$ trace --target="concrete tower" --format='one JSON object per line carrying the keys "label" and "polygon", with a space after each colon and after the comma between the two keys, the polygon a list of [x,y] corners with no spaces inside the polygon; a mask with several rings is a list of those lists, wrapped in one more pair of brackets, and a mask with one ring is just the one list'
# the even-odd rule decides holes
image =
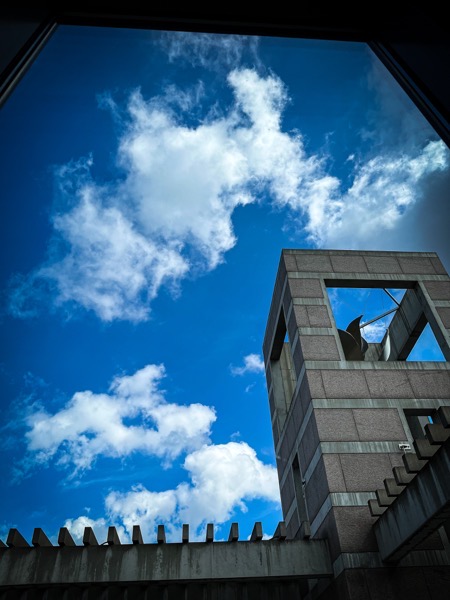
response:
{"label": "concrete tower", "polygon": [[[282,250],[263,347],[283,512],[289,539],[327,539],[335,578],[310,585],[310,598],[352,598],[362,600],[419,598],[425,600],[450,597],[449,507],[450,501],[449,421],[450,417],[450,279],[436,253]],[[382,343],[367,344],[357,312],[346,329],[337,328],[326,288],[358,288],[405,289]],[[408,353],[428,322],[446,360],[433,362],[407,362]]]}

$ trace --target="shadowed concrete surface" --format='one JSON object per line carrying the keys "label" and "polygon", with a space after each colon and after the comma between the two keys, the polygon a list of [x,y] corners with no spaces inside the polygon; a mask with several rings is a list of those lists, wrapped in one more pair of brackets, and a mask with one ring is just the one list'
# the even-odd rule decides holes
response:
{"label": "shadowed concrete surface", "polygon": [[157,544],[144,544],[138,527],[133,528],[133,544],[121,544],[114,526],[109,528],[107,543],[99,544],[91,527],[85,529],[83,546],[76,546],[67,529],[61,528],[58,546],[54,546],[40,528],[35,530],[31,546],[16,529],[10,529],[6,546],[0,549],[0,599],[17,598],[25,599],[38,597],[53,598],[162,598],[166,599],[239,598],[302,598],[308,589],[306,579],[331,578],[332,569],[326,540],[285,540],[282,522],[271,540],[262,540],[262,526],[257,522],[254,529],[253,541],[237,541],[237,524],[232,524],[229,542],[215,542],[208,534],[204,542],[165,543],[164,525],[158,528]]}
{"label": "shadowed concrete surface", "polygon": [[[384,506],[377,501],[381,516],[373,527],[383,561],[397,562],[406,555],[416,546],[438,528],[446,525],[450,518],[450,425],[448,419],[443,419],[447,426],[439,424],[424,426],[432,443],[428,439],[418,440],[425,443],[416,446],[423,452],[418,456],[417,466],[411,466],[413,461],[405,459],[405,471],[412,476],[411,481],[398,483],[398,479],[385,479],[386,501]],[[439,407],[438,414],[450,417],[450,407]]]}
{"label": "shadowed concrete surface", "polygon": [[206,542],[182,544],[172,543],[163,545],[155,544],[110,546],[106,545],[79,547],[36,547],[1,550],[0,579],[3,585],[30,585],[79,583],[118,583],[155,581],[238,580],[289,578],[293,580],[300,578],[330,577],[332,573],[325,540],[272,542],[264,540],[256,544],[251,542],[215,542],[209,546]]}

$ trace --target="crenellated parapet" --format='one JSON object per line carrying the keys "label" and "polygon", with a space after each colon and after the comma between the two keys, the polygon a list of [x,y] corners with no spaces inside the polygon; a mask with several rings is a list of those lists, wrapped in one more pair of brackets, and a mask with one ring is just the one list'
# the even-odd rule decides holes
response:
{"label": "crenellated parapet", "polygon": [[[0,539],[0,548],[52,547],[53,543],[41,528],[35,528],[30,545],[17,528],[10,528],[6,544]],[[82,546],[115,545],[122,545],[116,527],[108,526],[107,539],[103,542],[99,543],[92,527],[85,526],[82,541]],[[67,527],[61,527],[58,536],[58,547],[76,547],[76,543]],[[258,521],[254,525],[249,540],[253,542],[260,542],[264,537],[262,523]],[[279,541],[283,541],[287,538],[285,522],[280,521],[271,539]],[[133,545],[143,545],[144,543],[140,525],[133,525],[131,540]],[[235,542],[239,540],[239,523],[232,522],[227,542]],[[156,543],[161,544],[166,543],[166,533],[164,524],[159,524],[157,528]],[[207,523],[205,530],[205,542],[209,543],[214,541],[214,523]],[[181,540],[182,544],[189,543],[189,524],[183,524]]]}
{"label": "crenellated parapet", "polygon": [[134,585],[165,585],[178,583],[191,586],[195,583],[206,582],[257,582],[278,581],[295,583],[310,578],[318,579],[332,577],[332,569],[326,540],[287,540],[284,521],[279,523],[272,538],[264,539],[261,522],[256,522],[249,540],[239,541],[238,523],[232,523],[227,541],[214,541],[214,524],[207,524],[204,541],[189,541],[189,527],[184,525],[180,542],[166,542],[165,525],[159,525],[155,542],[145,543],[139,526],[133,526],[132,543],[121,543],[116,527],[109,527],[106,541],[100,542],[91,527],[85,528],[81,545],[76,543],[67,528],[61,527],[58,537],[58,545],[54,545],[42,529],[36,527],[30,544],[17,529],[10,529],[6,542],[0,549],[0,594],[5,590],[14,589],[18,586],[22,589],[43,586],[50,589],[56,586],[76,586],[115,585],[120,587]]}

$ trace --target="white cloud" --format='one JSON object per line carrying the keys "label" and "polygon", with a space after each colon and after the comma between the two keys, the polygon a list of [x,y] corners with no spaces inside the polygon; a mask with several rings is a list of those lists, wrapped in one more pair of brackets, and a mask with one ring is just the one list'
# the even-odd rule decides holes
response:
{"label": "white cloud", "polygon": [[[345,190],[341,184],[331,186],[322,196],[306,202],[306,231],[312,244],[319,247],[332,248],[384,250],[438,251],[444,259],[450,260],[446,219],[441,218],[446,212],[444,189],[448,189],[450,156],[448,148],[437,137],[426,120],[377,58],[373,56],[372,67],[368,74],[368,85],[375,97],[377,109],[367,114],[367,128],[361,132],[361,139],[370,140],[371,149],[363,155],[357,146],[349,159],[354,165],[350,184]],[[291,203],[297,212],[299,207]]]}
{"label": "white cloud", "polygon": [[63,259],[40,269],[37,276],[55,281],[58,289],[57,304],[75,302],[96,312],[102,320],[110,321],[118,317],[135,321],[143,320],[148,316],[150,300],[154,298],[165,280],[178,280],[186,274],[188,266],[175,246],[158,244],[140,234],[116,207],[105,208],[94,198],[95,190],[83,188],[80,201],[71,212],[54,217],[54,228],[70,246],[70,250]]}
{"label": "white cloud", "polygon": [[235,70],[229,74],[228,81],[235,95],[236,103],[225,116],[215,116],[205,120],[195,128],[185,126],[158,101],[146,102],[139,92],[133,93],[129,105],[130,123],[121,140],[119,154],[121,163],[128,174],[120,193],[136,206],[137,218],[148,236],[159,236],[167,241],[188,244],[205,268],[213,268],[223,260],[223,255],[236,244],[232,223],[232,213],[237,206],[255,202],[266,186],[276,203],[283,204],[294,201],[301,177],[310,176],[318,168],[315,160],[304,160],[301,139],[282,132],[280,126],[281,114],[287,100],[286,91],[281,81],[274,76],[263,79],[253,70]]}
{"label": "white cloud", "polygon": [[387,230],[397,231],[405,213],[417,202],[422,200],[423,190],[428,174],[447,169],[449,164],[449,155],[447,147],[440,140],[429,143],[414,155],[392,155],[378,156],[361,165],[356,166],[352,185],[343,196],[336,197],[326,194],[320,202],[314,202],[308,206],[309,219],[306,228],[312,241],[317,246],[349,249],[364,248],[381,249]]}
{"label": "white cloud", "polygon": [[286,89],[276,76],[262,78],[253,70],[235,70],[229,74],[228,83],[235,95],[235,101],[226,114],[213,113],[195,126],[183,125],[179,108],[176,113],[171,110],[171,94],[146,101],[138,90],[131,95],[128,106],[128,120],[122,123],[123,133],[119,141],[118,160],[125,176],[107,186],[96,185],[90,176],[91,159],[63,167],[58,171],[61,206],[53,220],[55,237],[50,247],[48,261],[29,276],[17,281],[11,297],[11,311],[18,316],[29,316],[34,299],[53,292],[58,306],[78,305],[93,311],[103,320],[124,319],[138,321],[148,318],[150,303],[162,285],[174,285],[189,274],[194,275],[216,267],[236,242],[231,216],[235,208],[261,199],[263,190],[268,189],[274,202],[285,205],[297,198],[297,188],[303,177],[309,177],[317,170],[317,160],[305,158],[300,137],[283,133],[280,128],[281,114],[287,100]]}
{"label": "white cloud", "polygon": [[279,504],[280,500],[277,474],[275,467],[263,463],[258,459],[254,450],[244,442],[231,442],[223,445],[206,445],[188,455],[185,460],[184,467],[189,473],[190,483],[183,482],[174,489],[161,492],[153,492],[140,485],[133,488],[128,492],[112,491],[106,498],[105,503],[106,511],[112,522],[123,526],[130,536],[133,525],[140,525],[144,536],[148,540],[154,538],[156,526],[165,523],[167,536],[174,541],[179,541],[182,523],[189,523],[191,530],[191,539],[201,539],[206,523],[212,522],[218,525],[229,520],[236,510],[247,511],[247,502],[257,499]]}
{"label": "white cloud", "polygon": [[363,338],[372,343],[375,342],[381,342],[382,339],[386,331],[388,324],[384,322],[380,321],[369,324],[361,329],[361,334]]}
{"label": "white cloud", "polygon": [[244,357],[244,365],[239,367],[234,366],[230,365],[230,369],[233,375],[243,375],[247,373],[264,373],[265,369],[264,362],[259,354],[252,353]]}
{"label": "white cloud", "polygon": [[189,32],[162,32],[159,42],[164,49],[170,62],[186,62],[194,66],[215,70],[220,70],[224,68],[231,68],[241,63],[244,54],[249,54],[254,64],[258,63],[257,49],[259,41],[257,36],[226,35],[205,33],[193,34]]}
{"label": "white cloud", "polygon": [[187,456],[184,465],[189,472],[193,485],[191,489],[186,488],[182,490],[180,501],[181,506],[180,514],[184,522],[217,521],[222,522],[230,518],[232,510],[237,507],[245,511],[245,500],[260,498],[275,502],[279,500],[278,478],[274,467],[264,464],[258,459],[254,450],[244,442],[231,442],[227,444],[206,446],[194,452]]}
{"label": "white cloud", "polygon": [[121,192],[135,203],[139,221],[148,237],[161,237],[168,243],[182,245],[189,243],[197,253],[197,257],[205,263],[206,268],[214,268],[222,259],[223,254],[235,245],[235,240],[230,216],[236,206],[247,202],[247,197],[236,187],[246,179],[245,158],[228,140],[226,123],[217,122],[211,125],[201,125],[194,130],[180,126],[168,115],[145,103],[141,96],[136,94],[131,101],[130,108],[133,119],[129,132],[122,138],[120,149],[121,160],[128,171],[128,177]]}
{"label": "white cloud", "polygon": [[[37,462],[45,463],[55,458],[61,466],[74,466],[74,475],[91,467],[97,457],[102,456],[117,458],[129,456],[136,452],[157,456],[169,462],[182,453],[194,450],[209,440],[210,428],[216,417],[214,409],[201,404],[177,405],[168,403],[158,387],[165,374],[163,365],[147,365],[132,375],[115,377],[108,394],[89,391],[77,392],[63,408],[51,416],[44,409],[33,412],[26,419],[29,430],[26,434],[27,447]],[[132,424],[126,424],[125,420],[132,420]]]}
{"label": "white cloud", "polygon": [[[200,120],[192,120],[192,112],[203,92],[202,84],[183,93],[168,86],[164,95],[146,100],[138,90],[130,95],[125,117],[118,123],[122,131],[118,146],[118,161],[123,177],[107,186],[99,186],[88,176],[92,160],[59,169],[60,190],[65,202],[53,219],[55,236],[46,263],[27,277],[16,277],[11,296],[11,312],[18,316],[30,316],[38,299],[53,294],[59,307],[79,306],[93,311],[103,320],[125,319],[138,322],[149,318],[151,302],[164,285],[176,292],[183,278],[198,276],[222,263],[225,255],[237,242],[232,220],[235,207],[257,202],[270,202],[277,208],[290,210],[290,223],[315,246],[354,249],[400,249],[411,240],[402,227],[418,204],[425,206],[431,175],[448,171],[449,153],[443,142],[424,139],[424,131],[414,131],[414,143],[401,149],[384,149],[367,160],[352,156],[353,178],[346,190],[339,179],[326,171],[326,157],[306,153],[301,133],[282,131],[282,113],[290,99],[282,81],[274,75],[262,77],[253,69],[234,69],[228,75],[227,81],[235,99],[227,109],[216,105]],[[111,100],[105,102],[118,120],[122,113]],[[216,39],[198,38],[200,46]],[[430,232],[426,240],[434,241]]]}
{"label": "white cloud", "polygon": [[86,527],[91,527],[94,531],[97,540],[100,544],[106,542],[109,524],[104,518],[92,519],[86,516],[81,516],[75,519],[67,519],[64,524],[74,539],[75,543],[82,545],[84,533]]}
{"label": "white cloud", "polygon": [[86,174],[91,166],[91,161],[80,161],[59,170],[57,177],[63,195],[72,194],[70,198],[71,208],[66,212],[59,212],[52,218],[55,236],[49,248],[50,260],[27,277],[16,280],[11,298],[10,309],[15,316],[28,316],[33,313],[33,301],[46,303],[46,292],[51,289],[57,306],[74,304],[93,311],[104,321],[111,321],[118,318],[133,321],[147,320],[150,312],[150,302],[157,294],[162,285],[174,285],[186,275],[189,267],[187,262],[181,255],[176,243],[155,241],[143,235],[121,210],[114,206],[108,206],[105,198],[109,191],[96,186]]}

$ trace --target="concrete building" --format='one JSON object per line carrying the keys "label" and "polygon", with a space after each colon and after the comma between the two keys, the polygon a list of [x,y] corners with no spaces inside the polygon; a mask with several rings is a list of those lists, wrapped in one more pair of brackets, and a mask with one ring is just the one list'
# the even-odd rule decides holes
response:
{"label": "concrete building", "polygon": [[[76,545],[68,530],[61,527],[56,547],[41,528],[36,528],[30,544],[17,529],[11,529],[5,543],[0,541],[0,600],[68,599],[255,600],[415,600],[448,600],[450,587],[450,279],[435,253],[412,253],[286,250],[281,254],[263,347],[284,520],[269,539],[263,539],[262,523],[256,522],[250,540],[239,541],[238,523],[233,523],[227,541],[214,541],[214,524],[208,524],[204,542],[189,542],[189,526],[184,524],[180,543],[166,543],[164,525],[159,525],[155,542],[145,543],[138,523],[133,528],[132,543],[122,544],[114,527],[109,528],[107,540],[99,543],[92,528],[86,527],[82,545]],[[345,330],[337,327],[326,288],[357,287],[406,290],[381,343],[366,343],[358,314]],[[427,322],[432,329],[446,359],[438,362],[414,362],[405,360]]]}
{"label": "concrete building", "polygon": [[[283,511],[288,539],[328,539],[334,578],[311,587],[311,597],[371,599],[386,598],[448,598],[450,593],[450,457],[449,453],[450,387],[450,278],[434,253],[415,253],[283,250],[280,262],[264,342],[264,355]],[[368,345],[361,334],[358,314],[346,330],[336,328],[327,288],[398,288],[406,290],[382,342]],[[421,332],[428,322],[447,360],[436,362],[414,362],[405,360]]]}

